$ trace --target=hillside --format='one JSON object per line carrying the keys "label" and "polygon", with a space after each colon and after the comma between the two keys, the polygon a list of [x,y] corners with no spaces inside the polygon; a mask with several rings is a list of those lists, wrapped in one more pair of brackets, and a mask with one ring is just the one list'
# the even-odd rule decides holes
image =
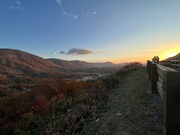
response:
{"label": "hillside", "polygon": [[[48,82],[43,82],[39,85],[38,90],[23,94],[15,95],[6,99],[1,97],[0,104],[2,106],[1,113],[5,114],[0,116],[2,121],[0,124],[0,132],[3,134],[42,134],[83,135],[135,135],[162,135],[162,114],[161,109],[162,105],[162,101],[156,99],[160,99],[160,96],[151,94],[150,89],[150,83],[147,76],[146,68],[138,67],[141,65],[135,63],[124,67],[113,75],[110,76],[102,80],[98,80],[92,83],[76,81],[62,82],[64,81]],[[6,117],[10,117],[12,119],[3,119]],[[56,87],[60,90],[55,92],[55,91]],[[24,105],[19,103],[23,101]],[[16,118],[13,122],[12,118]],[[70,86],[73,86],[73,90]],[[54,87],[49,87],[50,85]]]}
{"label": "hillside", "polygon": [[90,68],[91,66],[91,64],[87,62],[81,61],[75,60],[77,61],[70,61],[58,59],[52,58],[50,59],[46,59],[48,60],[59,66],[70,69],[79,68]]}
{"label": "hillside", "polygon": [[1,65],[0,69],[1,73],[6,74],[13,74],[13,75],[17,74],[26,75],[44,74],[55,74],[65,72],[71,70],[78,69],[82,69],[96,67],[100,68],[105,67],[109,67],[118,66],[110,62],[100,63],[90,63],[83,61],[73,60],[75,61],[70,61],[58,59],[50,58],[52,59],[45,59],[35,55],[25,52],[19,50],[7,49],[0,49],[0,65]]}
{"label": "hillside", "polygon": [[90,76],[95,72],[96,76],[100,73],[109,73],[114,71],[114,66],[116,65],[108,62],[106,63],[90,63],[83,61],[73,60],[75,61],[69,61],[58,59],[45,59],[35,55],[25,52],[19,50],[7,49],[0,49],[0,94],[1,96],[8,95],[12,92],[26,91],[32,88],[30,87],[35,84],[42,79],[48,79],[59,78],[67,80],[70,79],[82,79],[86,76]]}
{"label": "hillside", "polygon": [[71,61],[56,59],[47,59],[50,61],[60,66],[69,68],[73,69],[74,68],[95,68],[93,67],[98,68],[109,67],[122,66],[119,64],[113,64],[112,62],[108,62],[100,63],[101,62],[93,63],[87,63],[89,62],[75,60]]}
{"label": "hillside", "polygon": [[33,75],[43,73],[51,73],[56,72],[61,69],[61,70],[65,70],[66,69],[62,67],[57,65],[52,62],[42,58],[29,53],[17,50],[7,49],[0,49],[0,65],[1,65],[0,69],[1,73],[5,74],[16,75],[30,75],[30,77],[33,73]]}

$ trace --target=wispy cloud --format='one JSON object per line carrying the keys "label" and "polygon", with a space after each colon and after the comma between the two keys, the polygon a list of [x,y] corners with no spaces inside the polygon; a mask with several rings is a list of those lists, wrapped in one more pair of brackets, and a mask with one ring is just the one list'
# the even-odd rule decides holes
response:
{"label": "wispy cloud", "polygon": [[16,0],[16,5],[14,6],[12,6],[9,8],[17,10],[21,12],[24,10],[24,9],[21,4],[21,1],[20,0]]}
{"label": "wispy cloud", "polygon": [[92,14],[90,15],[94,15],[98,12],[95,11],[90,13]]}
{"label": "wispy cloud", "polygon": [[62,9],[63,7],[61,3],[61,0],[56,0],[57,4],[59,4],[59,5]]}
{"label": "wispy cloud", "polygon": [[84,13],[80,15],[78,15],[71,13],[65,11],[62,3],[62,0],[55,0],[56,2],[59,6],[61,10],[61,14],[64,16],[70,17],[74,19],[79,19],[79,18],[84,16],[95,15],[97,12],[98,11],[88,12],[84,14]]}
{"label": "wispy cloud", "polygon": [[158,50],[156,49],[151,49],[147,50],[142,50],[134,52],[136,54],[142,53],[155,52]]}
{"label": "wispy cloud", "polygon": [[58,53],[56,52],[51,52],[51,54],[56,55]]}
{"label": "wispy cloud", "polygon": [[76,15],[75,14],[73,18],[75,19],[78,19],[78,16]]}
{"label": "wispy cloud", "polygon": [[62,15],[66,15],[68,13],[65,12],[63,7],[62,4],[61,0],[56,0],[56,3],[60,6]]}
{"label": "wispy cloud", "polygon": [[98,12],[96,11],[92,11],[94,12],[87,12],[85,15],[85,16],[94,15]]}
{"label": "wispy cloud", "polygon": [[56,2],[59,6],[61,10],[61,14],[64,16],[70,17],[74,19],[78,19],[78,16],[73,14],[69,13],[66,12],[63,7],[62,2],[61,0],[55,0]]}

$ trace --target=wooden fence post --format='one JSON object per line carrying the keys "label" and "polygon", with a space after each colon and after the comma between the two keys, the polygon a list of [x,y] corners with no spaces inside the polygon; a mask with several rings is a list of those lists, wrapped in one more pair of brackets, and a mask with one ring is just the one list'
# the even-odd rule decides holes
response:
{"label": "wooden fence post", "polygon": [[157,68],[156,63],[152,63],[151,66],[151,92],[154,94],[158,94],[157,84],[158,78]]}
{"label": "wooden fence post", "polygon": [[166,73],[165,84],[165,91],[163,96],[164,96],[163,106],[164,120],[164,135],[180,135],[180,73],[178,72],[168,72]]}
{"label": "wooden fence post", "polygon": [[151,80],[151,61],[149,60],[147,60],[147,69],[149,80]]}

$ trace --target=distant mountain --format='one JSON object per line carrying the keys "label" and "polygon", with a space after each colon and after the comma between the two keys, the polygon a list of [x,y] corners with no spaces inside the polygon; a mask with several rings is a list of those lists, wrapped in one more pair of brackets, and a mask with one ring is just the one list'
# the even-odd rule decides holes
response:
{"label": "distant mountain", "polygon": [[180,53],[172,57],[170,57],[164,60],[165,61],[178,60],[180,60]]}
{"label": "distant mountain", "polygon": [[58,59],[50,58],[52,59],[46,59],[48,60],[59,66],[64,67],[69,69],[78,68],[87,68],[91,67],[91,64],[87,62],[83,61],[73,60],[75,61],[70,61]]}
{"label": "distant mountain", "polygon": [[85,76],[89,75],[93,72],[97,73],[102,72],[109,72],[107,73],[114,71],[114,68],[106,68],[107,67],[113,67],[116,65],[114,64],[109,62],[103,63],[90,63],[83,61],[73,60],[75,61],[70,61],[58,59],[45,59],[35,55],[25,52],[19,50],[7,49],[0,49],[0,96],[6,96],[12,94],[10,93],[18,92],[22,92],[31,90],[33,86],[44,79],[53,79],[55,78],[68,80],[73,78],[74,79],[81,79]]}
{"label": "distant mountain", "polygon": [[111,62],[106,62],[102,63],[91,63],[91,66],[94,67],[99,67],[97,68],[106,67],[110,67],[119,66],[115,64],[114,64]]}
{"label": "distant mountain", "polygon": [[117,66],[117,65],[110,62],[100,63],[90,63],[83,61],[73,60],[75,61],[70,61],[58,59],[52,59],[54,58],[49,59],[45,59],[35,55],[25,52],[19,50],[7,49],[0,49],[0,74],[11,74],[16,75],[14,74],[25,75],[37,75],[56,74],[68,71],[72,69],[72,70],[77,69],[90,68],[95,67],[99,68],[106,67],[112,67]]}
{"label": "distant mountain", "polygon": [[114,64],[111,62],[97,63],[89,63],[84,61],[80,61],[76,60],[70,61],[58,59],[47,59],[50,61],[60,66],[68,68],[68,67],[71,68],[90,68],[97,67],[95,68],[110,67],[114,67],[119,65]]}

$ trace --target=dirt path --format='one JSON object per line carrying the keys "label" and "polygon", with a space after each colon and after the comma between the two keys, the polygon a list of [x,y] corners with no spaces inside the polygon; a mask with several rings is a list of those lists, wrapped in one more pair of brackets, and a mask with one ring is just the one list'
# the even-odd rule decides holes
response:
{"label": "dirt path", "polygon": [[[109,94],[106,104],[100,103],[97,112],[98,112],[94,117],[94,118],[90,120],[90,124],[85,127],[85,134],[94,135],[162,135],[162,121],[159,116],[162,116],[161,112],[157,108],[159,102],[160,102],[159,98],[155,95],[150,94],[150,83],[147,77],[146,69],[142,69],[140,70],[134,71],[129,74],[124,79],[123,83],[116,89],[112,90]],[[156,102],[153,102],[155,98]]]}

